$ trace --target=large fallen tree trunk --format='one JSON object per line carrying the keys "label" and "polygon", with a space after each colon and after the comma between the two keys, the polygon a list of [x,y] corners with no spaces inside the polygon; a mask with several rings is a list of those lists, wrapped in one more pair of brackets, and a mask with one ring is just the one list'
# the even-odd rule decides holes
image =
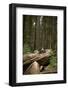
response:
{"label": "large fallen tree trunk", "polygon": [[[24,55],[24,58],[23,58],[24,60],[23,60],[23,74],[24,72],[29,71],[31,74],[32,68],[31,67],[33,67],[34,69],[35,65],[33,64],[36,61],[40,66],[47,66],[49,64],[49,58],[51,56],[51,50],[49,49],[45,53],[30,53],[30,54],[26,54]],[[28,70],[29,68],[30,70]],[[34,72],[35,74],[36,72]],[[31,65],[34,65],[34,66]],[[36,70],[38,70],[36,69]],[[31,66],[31,67],[30,67]],[[30,67],[30,68],[29,67]],[[31,69],[30,68],[31,68]],[[33,71],[34,71],[34,70]]]}
{"label": "large fallen tree trunk", "polygon": [[33,53],[24,55],[24,56],[23,60],[24,58],[23,63],[24,65],[29,64],[30,64],[35,61],[37,61],[39,64],[44,65],[45,65],[48,60],[48,59],[51,55],[51,50],[48,50],[47,52],[39,54],[38,52],[38,54],[34,53],[36,54]]}

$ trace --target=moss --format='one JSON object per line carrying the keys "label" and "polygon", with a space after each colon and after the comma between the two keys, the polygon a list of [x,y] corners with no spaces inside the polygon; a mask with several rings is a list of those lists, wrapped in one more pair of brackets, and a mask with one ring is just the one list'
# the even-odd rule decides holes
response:
{"label": "moss", "polygon": [[23,52],[24,54],[32,52],[31,51],[31,49],[28,44],[24,44]]}
{"label": "moss", "polygon": [[55,52],[53,52],[50,58],[49,57],[50,63],[47,67],[47,70],[54,71],[58,72],[57,71],[57,56]]}

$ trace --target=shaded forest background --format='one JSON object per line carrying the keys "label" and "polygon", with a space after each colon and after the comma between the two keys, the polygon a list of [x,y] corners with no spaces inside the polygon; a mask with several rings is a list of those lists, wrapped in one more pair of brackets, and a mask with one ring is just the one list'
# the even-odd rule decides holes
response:
{"label": "shaded forest background", "polygon": [[23,15],[23,42],[24,46],[23,44],[24,48],[24,53],[33,52],[35,50],[41,50],[42,48],[45,49],[51,49],[56,51],[57,49],[57,17],[55,16],[39,16],[27,15]]}
{"label": "shaded forest background", "polygon": [[[29,56],[33,57],[30,55],[36,55],[34,58],[36,61],[36,56],[38,60],[38,55],[39,55],[41,59],[42,55],[44,55],[44,57],[46,58],[43,58],[36,62],[37,63],[40,65],[44,66],[43,67],[41,71],[40,72],[41,74],[52,73],[57,73],[57,17],[55,16],[38,16],[34,15],[36,16],[32,15],[23,15],[23,49],[24,57],[23,64],[24,62],[23,69],[24,73],[30,71],[31,73],[31,71],[33,72],[34,71],[36,72],[33,73],[39,73],[36,71],[35,71],[35,68],[37,66],[33,66],[36,64],[33,63],[29,64],[28,62],[32,61],[31,60],[30,58],[29,60]],[[51,54],[47,59],[45,56],[47,56],[43,54],[47,54],[46,53],[47,48],[49,50],[51,50]],[[44,53],[39,54],[41,50],[42,51],[43,49]],[[31,66],[34,68],[29,69],[30,67]],[[38,65],[36,69],[39,69]],[[39,52],[37,55],[37,50]],[[46,62],[47,60],[47,64]],[[42,63],[39,63],[40,62]],[[42,64],[43,62],[43,65]]]}

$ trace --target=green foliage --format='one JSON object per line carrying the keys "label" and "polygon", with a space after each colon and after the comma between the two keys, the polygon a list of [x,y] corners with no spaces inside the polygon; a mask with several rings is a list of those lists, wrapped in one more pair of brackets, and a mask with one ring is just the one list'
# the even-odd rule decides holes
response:
{"label": "green foliage", "polygon": [[55,56],[51,56],[50,59],[50,64],[53,68],[54,67],[57,65],[57,57]]}
{"label": "green foliage", "polygon": [[57,57],[56,52],[53,51],[51,57],[49,58],[50,62],[49,66],[48,64],[48,69],[54,71],[54,70],[57,71]]}
{"label": "green foliage", "polygon": [[24,48],[23,52],[24,54],[32,52],[31,51],[31,49],[28,44],[24,44],[24,46],[23,50]]}

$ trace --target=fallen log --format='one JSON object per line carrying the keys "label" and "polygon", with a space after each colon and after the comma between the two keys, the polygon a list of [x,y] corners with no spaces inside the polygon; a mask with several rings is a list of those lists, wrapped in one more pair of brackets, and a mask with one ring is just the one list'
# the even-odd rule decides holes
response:
{"label": "fallen log", "polygon": [[40,68],[39,64],[35,61],[26,69],[28,70],[25,70],[24,74],[40,74]]}
{"label": "fallen log", "polygon": [[48,50],[47,52],[39,54],[35,54],[33,53],[24,55],[24,59],[23,57],[24,61],[23,59],[23,65],[30,64],[35,61],[36,61],[41,65],[45,65],[47,63],[48,59],[51,55],[51,50]]}
{"label": "fallen log", "polygon": [[[36,61],[40,66],[47,66],[49,63],[49,58],[51,55],[51,50],[49,48],[48,51],[47,49],[45,53],[37,53],[25,54],[23,58],[24,59],[23,62],[23,74],[27,69],[27,71],[32,71],[32,69],[30,70],[28,70],[29,67],[35,64],[32,64]],[[34,65],[34,67],[35,67],[35,66]],[[29,72],[29,73],[30,73],[31,72]]]}

